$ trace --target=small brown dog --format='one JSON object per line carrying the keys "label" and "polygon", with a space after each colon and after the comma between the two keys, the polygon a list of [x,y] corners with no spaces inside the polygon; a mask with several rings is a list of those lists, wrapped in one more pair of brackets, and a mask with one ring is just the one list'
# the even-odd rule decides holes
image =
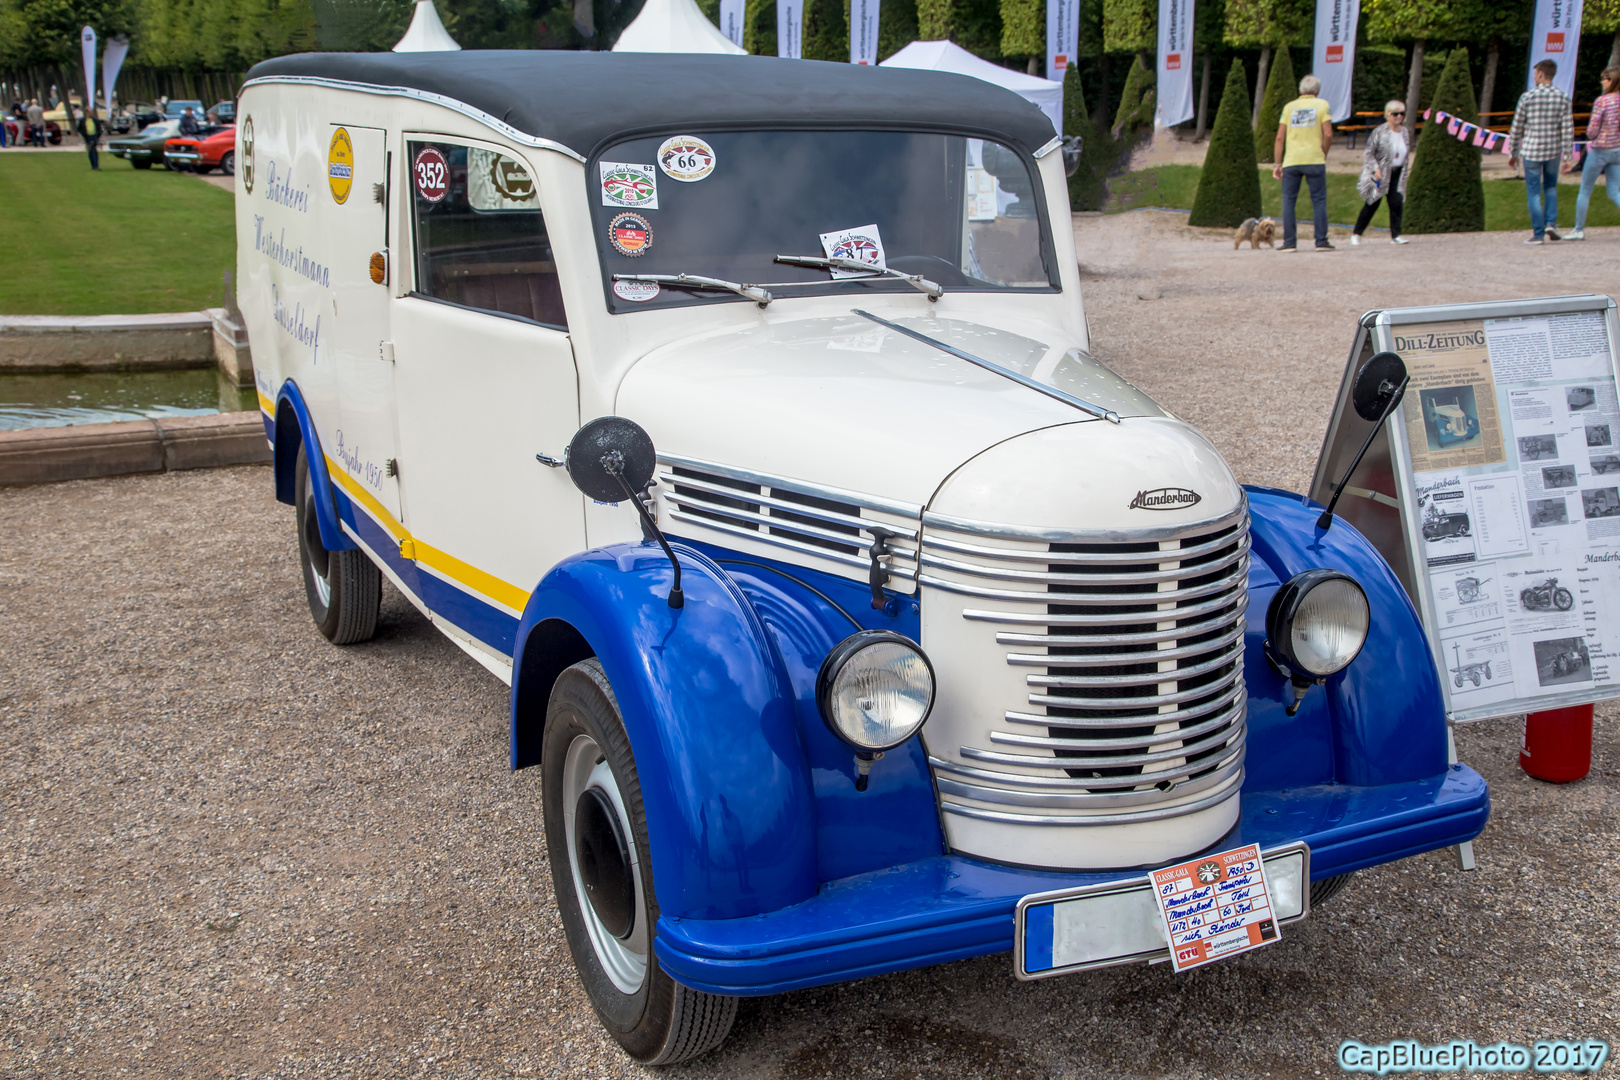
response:
{"label": "small brown dog", "polygon": [[1251,243],[1251,250],[1257,249],[1261,242],[1275,250],[1274,240],[1276,235],[1277,225],[1274,219],[1268,217],[1258,219],[1252,218],[1245,220],[1237,229],[1234,240],[1234,251],[1246,240]]}

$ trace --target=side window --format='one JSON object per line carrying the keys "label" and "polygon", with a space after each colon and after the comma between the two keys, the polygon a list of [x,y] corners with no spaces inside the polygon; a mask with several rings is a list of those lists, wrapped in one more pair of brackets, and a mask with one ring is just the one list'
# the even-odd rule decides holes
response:
{"label": "side window", "polygon": [[416,267],[417,293],[469,308],[515,316],[563,329],[567,328],[557,270],[533,179],[522,162],[491,150],[444,142],[411,142],[409,146]]}

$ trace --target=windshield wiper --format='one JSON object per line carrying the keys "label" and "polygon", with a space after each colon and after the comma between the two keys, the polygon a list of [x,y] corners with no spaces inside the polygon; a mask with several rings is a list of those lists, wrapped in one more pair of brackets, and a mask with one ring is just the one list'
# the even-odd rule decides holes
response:
{"label": "windshield wiper", "polygon": [[945,293],[941,286],[920,275],[908,274],[893,268],[868,264],[857,260],[838,257],[787,255],[777,255],[774,261],[778,263],[850,271],[878,275],[885,275],[902,280],[928,295],[930,301],[936,301]]}
{"label": "windshield wiper", "polygon": [[711,289],[729,291],[754,301],[762,308],[773,302],[772,294],[760,286],[683,273],[675,275],[653,274],[613,274],[613,280],[644,282],[699,289]]}

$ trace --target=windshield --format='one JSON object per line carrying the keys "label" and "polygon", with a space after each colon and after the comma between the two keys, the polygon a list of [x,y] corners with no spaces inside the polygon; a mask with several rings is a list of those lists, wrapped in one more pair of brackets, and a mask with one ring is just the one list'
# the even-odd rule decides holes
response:
{"label": "windshield", "polygon": [[622,141],[607,148],[587,167],[609,310],[620,313],[660,306],[747,301],[722,289],[617,280],[615,275],[690,275],[766,286],[776,299],[837,293],[912,292],[916,287],[896,277],[864,275],[849,269],[780,264],[776,256],[848,259],[924,277],[950,291],[1055,289],[1057,280],[1036,180],[1025,155],[994,142],[933,133],[862,131],[748,131],[649,136]]}

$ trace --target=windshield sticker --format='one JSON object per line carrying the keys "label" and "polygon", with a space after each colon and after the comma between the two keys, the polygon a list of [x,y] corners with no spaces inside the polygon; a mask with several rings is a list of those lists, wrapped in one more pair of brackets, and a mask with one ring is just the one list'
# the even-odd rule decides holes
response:
{"label": "windshield sticker", "polygon": [[468,201],[475,211],[519,211],[540,209],[537,192],[532,178],[520,162],[496,152],[475,147],[468,150]]}
{"label": "windshield sticker", "polygon": [[345,203],[352,187],[354,158],[352,144],[348,133],[344,127],[337,127],[330,144],[328,158],[329,187],[334,200],[339,204]]}
{"label": "windshield sticker", "polygon": [[658,209],[658,196],[656,180],[656,170],[653,165],[601,162],[599,166],[602,197],[602,205],[628,207],[643,209]]}
{"label": "windshield sticker", "polygon": [[413,165],[413,179],[420,197],[431,203],[441,202],[449,192],[449,165],[443,153],[435,147],[429,146],[418,152]]}
{"label": "windshield sticker", "polygon": [[716,161],[715,154],[711,146],[703,140],[693,136],[681,135],[666,139],[658,150],[658,163],[660,168],[673,179],[683,182],[696,182],[712,174]]}
{"label": "windshield sticker", "polygon": [[621,254],[630,257],[637,257],[645,253],[652,243],[652,229],[646,219],[635,213],[622,213],[612,219],[608,233],[608,237],[613,248]]}
{"label": "windshield sticker", "polygon": [[[878,268],[886,267],[884,249],[877,224],[820,234],[820,240],[827,258],[848,259]],[[869,276],[859,271],[831,267],[830,273],[834,279]]]}
{"label": "windshield sticker", "polygon": [[612,288],[615,295],[627,301],[638,303],[644,303],[652,300],[659,296],[661,291],[660,285],[656,282],[648,282],[628,280],[615,281]]}

